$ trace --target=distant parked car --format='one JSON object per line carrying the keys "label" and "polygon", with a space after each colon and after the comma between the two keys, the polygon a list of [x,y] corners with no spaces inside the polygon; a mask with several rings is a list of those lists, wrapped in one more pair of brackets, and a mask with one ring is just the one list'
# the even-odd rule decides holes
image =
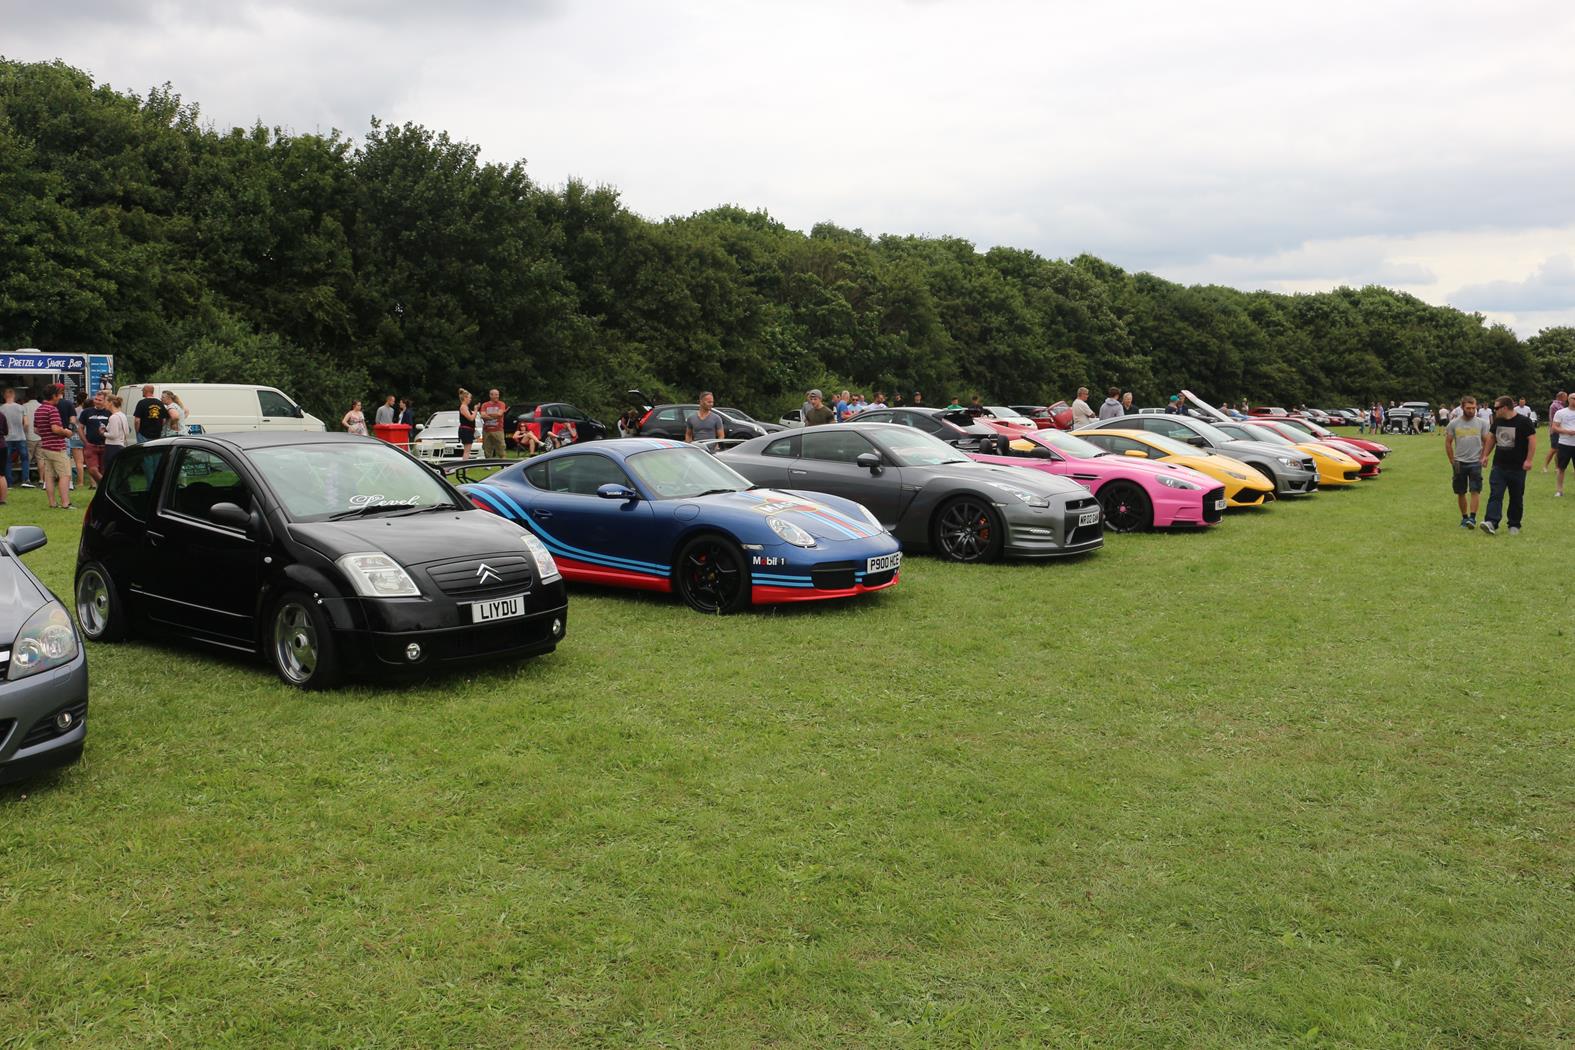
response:
{"label": "distant parked car", "polygon": [[[656,405],[644,414],[637,427],[636,436],[652,438],[684,439],[687,418],[698,411],[698,403]],[[783,429],[780,425],[767,425],[754,420],[740,410],[718,407],[713,410],[722,417],[723,425],[728,437],[748,438],[762,436],[767,433]]]}
{"label": "distant parked car", "polygon": [[857,417],[860,423],[881,423],[912,427],[948,443],[965,452],[998,451],[1006,438],[998,430],[970,416],[965,410],[961,412],[919,407],[866,410]]}
{"label": "distant parked car", "polygon": [[1282,407],[1268,406],[1254,406],[1249,409],[1249,415],[1254,416],[1265,416],[1269,417],[1276,416],[1285,416],[1290,414],[1288,410]]}
{"label": "distant parked car", "polygon": [[785,429],[803,427],[802,409],[793,409],[783,413],[779,420],[779,424]]}
{"label": "distant parked car", "polygon": [[1062,400],[1053,406],[1013,405],[1007,407],[1034,422],[1035,426],[1041,429],[1053,428],[1070,431],[1072,422],[1072,411]]}
{"label": "distant parked car", "polygon": [[546,439],[556,427],[561,436],[572,432],[573,437],[564,439],[565,443],[575,443],[603,439],[608,436],[608,427],[600,421],[591,417],[582,410],[569,403],[527,403],[513,407],[517,410],[515,421],[537,426],[541,438]]}
{"label": "distant parked car", "polygon": [[[186,409],[186,422],[210,433],[245,432],[255,431],[276,432],[325,431],[325,423],[308,413],[288,395],[273,387],[240,384],[174,383],[154,383],[156,397],[168,390],[179,396]],[[141,398],[142,385],[125,385],[119,391],[128,419]]]}
{"label": "distant parked car", "polygon": [[463,449],[458,435],[459,414],[457,410],[433,413],[423,425],[418,426],[416,435],[412,439],[411,451],[424,460],[439,460],[461,457]]}
{"label": "distant parked car", "polygon": [[88,699],[88,674],[85,654],[66,606],[22,562],[20,556],[44,546],[47,541],[43,528],[20,525],[9,528],[0,542],[0,784],[20,780],[42,770],[75,762],[81,755],[85,740]]}

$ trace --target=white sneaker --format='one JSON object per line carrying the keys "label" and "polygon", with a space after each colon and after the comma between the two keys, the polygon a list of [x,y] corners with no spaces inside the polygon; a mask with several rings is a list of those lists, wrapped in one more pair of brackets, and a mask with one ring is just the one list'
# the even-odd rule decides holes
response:
{"label": "white sneaker", "polygon": [[1556,491],[1554,494],[1555,498],[1561,497],[1565,494],[1561,491]]}
{"label": "white sneaker", "polygon": [[1519,527],[1510,527],[1508,530],[1509,535],[1518,535],[1521,531]]}

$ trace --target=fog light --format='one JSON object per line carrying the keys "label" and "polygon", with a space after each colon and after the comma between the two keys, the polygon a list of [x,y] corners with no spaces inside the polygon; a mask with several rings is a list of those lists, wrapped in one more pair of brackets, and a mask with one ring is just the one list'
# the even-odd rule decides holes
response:
{"label": "fog light", "polygon": [[57,730],[63,733],[69,730],[76,722],[70,710],[58,712],[54,720]]}
{"label": "fog light", "polygon": [[550,629],[554,637],[559,636],[563,633],[563,624],[561,619],[555,618]]}
{"label": "fog light", "polygon": [[422,654],[422,650],[419,644],[415,643],[411,643],[406,646],[405,655],[409,661],[415,661],[419,660]]}

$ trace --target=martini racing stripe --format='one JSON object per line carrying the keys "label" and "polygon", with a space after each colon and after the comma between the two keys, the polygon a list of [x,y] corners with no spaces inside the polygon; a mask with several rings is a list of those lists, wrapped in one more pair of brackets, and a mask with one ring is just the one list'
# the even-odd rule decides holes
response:
{"label": "martini racing stripe", "polygon": [[560,556],[583,562],[667,577],[670,573],[670,566],[605,555],[577,548],[558,540],[532,520],[506,493],[483,486],[474,486],[471,490],[472,494],[485,500],[502,516],[525,526],[542,540],[555,557]]}

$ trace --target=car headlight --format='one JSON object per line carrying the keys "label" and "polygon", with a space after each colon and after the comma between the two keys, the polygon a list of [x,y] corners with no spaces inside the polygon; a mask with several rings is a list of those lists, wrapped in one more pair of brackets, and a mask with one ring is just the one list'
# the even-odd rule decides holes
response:
{"label": "car headlight", "polygon": [[545,545],[532,533],[524,532],[521,538],[534,560],[539,581],[543,583],[553,582],[561,578],[561,574],[552,555]]}
{"label": "car headlight", "polygon": [[1041,495],[1036,495],[1027,491],[1007,485],[993,482],[993,487],[1010,494],[1030,506],[1043,509],[1050,506],[1050,497]]}
{"label": "car headlight", "polygon": [[1181,490],[1196,490],[1202,487],[1187,480],[1168,476],[1161,476],[1157,479],[1159,483],[1169,488]]}
{"label": "car headlight", "polygon": [[1300,464],[1295,460],[1291,458],[1281,456],[1283,457],[1276,457],[1278,463],[1288,468],[1297,468]]}
{"label": "car headlight", "polygon": [[814,547],[816,543],[814,537],[805,530],[795,524],[780,518],[772,517],[767,519],[767,524],[782,540],[793,545],[806,548]]}
{"label": "car headlight", "polygon": [[69,615],[59,602],[52,602],[38,609],[23,626],[11,648],[11,655],[7,678],[13,681],[69,663],[79,653],[79,643]]}
{"label": "car headlight", "polygon": [[359,552],[345,555],[337,560],[336,565],[344,572],[359,595],[372,598],[419,597],[420,591],[404,568],[391,557],[381,552]]}

